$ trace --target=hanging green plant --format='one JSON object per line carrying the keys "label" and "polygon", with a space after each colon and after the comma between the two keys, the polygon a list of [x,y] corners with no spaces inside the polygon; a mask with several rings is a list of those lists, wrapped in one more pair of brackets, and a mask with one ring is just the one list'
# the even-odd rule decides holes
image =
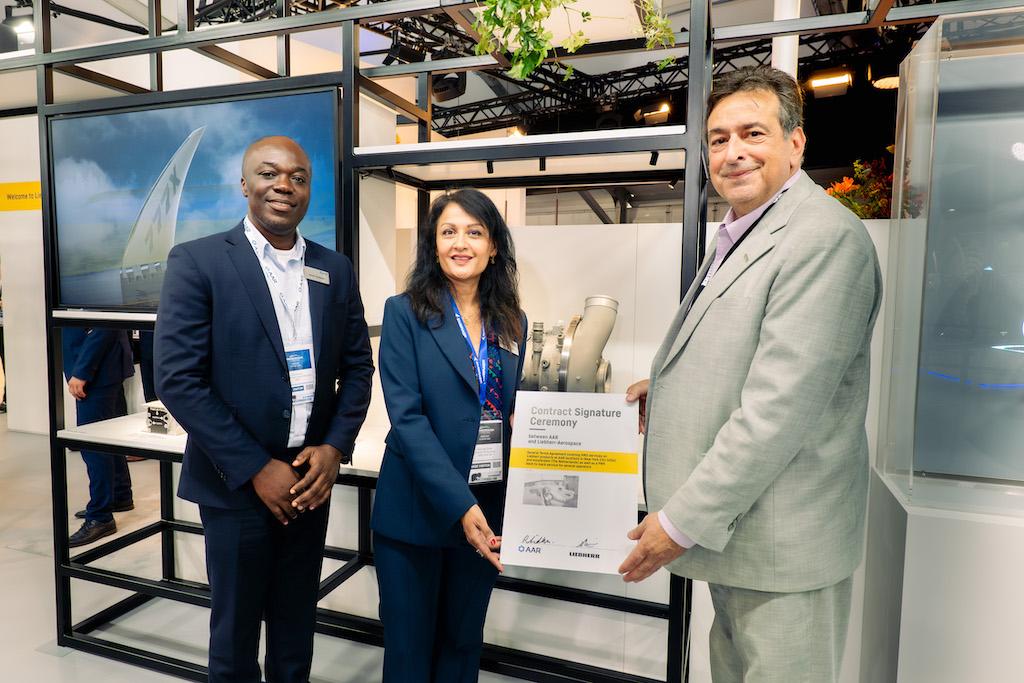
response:
{"label": "hanging green plant", "polygon": [[[487,54],[506,46],[516,45],[510,57],[511,65],[507,73],[520,81],[528,77],[549,55],[554,46],[552,33],[544,27],[545,22],[556,9],[564,8],[569,26],[569,35],[560,45],[568,53],[574,53],[590,41],[582,28],[574,28],[570,13],[577,14],[582,25],[594,19],[592,12],[575,10],[572,6],[577,0],[480,0],[482,10],[473,26],[480,36],[475,50],[477,54]],[[668,47],[674,45],[674,36],[669,19],[661,14],[654,0],[639,0],[642,30],[647,50]],[[660,69],[674,62],[673,57],[659,62]],[[565,79],[571,78],[573,70],[570,65],[566,70]]]}
{"label": "hanging green plant", "polygon": [[[641,18],[641,24],[647,50],[652,50],[672,47],[675,43],[675,36],[669,18],[661,13],[653,0],[639,0],[639,6]],[[675,62],[675,57],[669,56],[657,62],[659,70],[667,67]]]}

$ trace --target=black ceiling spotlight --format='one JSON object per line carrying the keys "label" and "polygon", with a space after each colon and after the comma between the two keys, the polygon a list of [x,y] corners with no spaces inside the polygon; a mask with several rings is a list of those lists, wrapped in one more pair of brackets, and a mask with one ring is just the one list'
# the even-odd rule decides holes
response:
{"label": "black ceiling spotlight", "polygon": [[645,125],[656,125],[664,123],[668,121],[671,110],[671,106],[668,100],[656,103],[642,106],[636,110],[633,117],[636,122],[641,122]]}
{"label": "black ceiling spotlight", "polygon": [[390,65],[397,61],[403,63],[408,63],[421,62],[425,60],[426,55],[419,51],[402,43],[397,32],[392,34],[392,43],[388,51],[383,60],[383,65]]}
{"label": "black ceiling spotlight", "polygon": [[467,77],[465,72],[443,74],[432,79],[432,91],[434,102],[445,102],[459,97],[465,94]]}
{"label": "black ceiling spotlight", "polygon": [[[19,41],[28,44],[33,43],[35,38],[33,11],[31,7],[19,6],[6,6],[4,10],[5,16],[0,25],[0,52],[11,52],[19,49]],[[19,14],[15,14],[15,9],[23,9],[28,10]]]}
{"label": "black ceiling spotlight", "polygon": [[811,74],[807,81],[807,85],[816,99],[844,95],[853,84],[853,75],[851,69],[844,67],[840,67],[816,72]]}
{"label": "black ceiling spotlight", "polygon": [[14,29],[6,25],[0,24],[0,53],[12,52],[18,50],[18,44],[19,40],[18,35]]}
{"label": "black ceiling spotlight", "polygon": [[893,60],[887,60],[880,58],[867,65],[867,78],[874,88],[881,90],[895,90],[899,88],[900,79],[899,76],[899,64]]}
{"label": "black ceiling spotlight", "polygon": [[603,113],[598,116],[595,123],[595,129],[600,130],[617,129],[623,127],[623,117],[621,113],[612,111],[612,112]]}

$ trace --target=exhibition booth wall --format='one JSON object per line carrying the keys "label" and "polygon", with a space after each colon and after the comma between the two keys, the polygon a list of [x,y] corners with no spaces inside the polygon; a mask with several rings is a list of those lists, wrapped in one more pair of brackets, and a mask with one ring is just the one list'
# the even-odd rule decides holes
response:
{"label": "exhibition booth wall", "polygon": [[[610,295],[620,302],[620,314],[605,353],[613,368],[613,391],[622,391],[632,380],[644,376],[662,333],[675,310],[678,292],[675,286],[681,249],[678,224],[525,226],[525,190],[489,190],[513,227],[522,278],[523,303],[531,320],[554,324],[582,311],[584,297],[594,294]],[[488,642],[656,678],[665,669],[664,621],[501,591],[497,592],[489,615],[486,635]],[[379,325],[384,298],[399,291],[415,242],[415,191],[371,176],[360,181],[361,208],[360,243],[361,286],[370,326]],[[39,356],[23,366],[31,371],[19,390],[12,389],[12,403],[34,400],[25,389],[35,389],[36,414],[44,423],[34,431],[46,432],[46,360],[38,342],[42,335],[41,225],[38,212],[22,212],[18,229],[25,242],[12,243],[8,232],[1,257],[7,263],[36,263],[36,286],[22,293],[22,306],[37,313],[34,332],[15,314],[9,322],[8,338],[26,339],[25,349]],[[615,577],[510,568],[510,573],[527,579],[664,603],[668,598],[668,577],[664,571],[641,585],[627,585]],[[323,606],[375,619],[377,611],[377,590],[372,567],[362,570],[324,600]],[[698,583],[694,589],[690,681],[710,681],[706,641],[712,614],[706,587]],[[334,494],[328,544],[353,548],[358,542],[357,516],[358,496],[353,488],[338,486]],[[388,425],[379,383],[375,381],[372,409],[357,445],[356,466],[378,463]],[[178,576],[198,582],[206,581],[201,536],[179,535],[176,539]],[[365,98],[361,111],[365,131],[373,130],[383,144],[394,139],[394,114]],[[859,681],[859,599],[856,600],[842,681]],[[26,154],[37,157],[35,117],[0,120],[0,132],[23,133]],[[887,242],[885,222],[869,226],[883,258]],[[175,500],[177,518],[199,522],[193,505]],[[110,588],[111,604],[124,594]],[[327,561],[325,571],[334,571],[338,563]],[[12,421],[12,429],[25,429],[24,423]],[[116,566],[114,555],[106,564]]]}
{"label": "exhibition booth wall", "polygon": [[[1021,629],[1008,605],[1024,599],[1024,589],[1016,584],[1024,561],[1024,526],[1020,518],[997,513],[945,509],[939,500],[911,499],[879,459],[874,445],[885,438],[893,404],[887,379],[893,364],[882,348],[889,332],[914,316],[912,303],[892,301],[893,292],[914,278],[901,271],[904,283],[886,282],[887,301],[874,331],[868,428],[874,470],[871,483],[867,560],[855,573],[853,609],[842,675],[843,683],[886,681],[942,683],[965,680],[1017,681],[1013,637]],[[573,225],[526,225],[524,189],[488,190],[512,227],[519,255],[523,304],[531,321],[551,325],[582,312],[584,298],[599,293],[619,301],[619,318],[604,355],[613,364],[612,389],[617,392],[643,375],[677,303],[682,246],[680,224]],[[665,620],[509,591],[496,592],[485,631],[489,643],[651,678],[662,678],[666,667]],[[3,264],[11,430],[48,434],[45,286],[43,275],[43,229],[40,211],[0,211],[0,260]],[[415,244],[417,191],[376,174],[358,179],[360,284],[370,327],[379,326],[385,298],[401,290]],[[669,602],[668,574],[663,571],[640,585],[624,585],[618,577],[515,569],[509,574],[543,584],[561,585],[662,604]],[[36,117],[0,118],[0,135],[10,142],[0,153],[0,183],[39,180],[39,126]],[[373,619],[377,617],[377,590],[372,566],[361,569],[320,603],[324,607]],[[359,520],[364,500],[354,487],[337,486],[333,495],[328,545],[351,548],[361,545]],[[354,468],[372,473],[378,466],[388,425],[378,380],[374,382],[372,409],[357,443]],[[359,101],[360,145],[385,148],[403,137],[394,111],[365,96]],[[707,635],[712,615],[706,587],[694,582],[690,681],[708,682]],[[167,81],[194,87],[252,80],[232,70],[195,69],[194,54],[182,62],[166,61]],[[176,534],[175,576],[199,583],[205,582],[202,538],[194,534]],[[883,221],[867,223],[887,278],[899,270],[888,258],[903,237]],[[204,641],[168,630],[163,654],[202,663]],[[337,52],[302,47],[295,73],[316,73],[338,69]],[[95,65],[124,80],[146,80],[145,60],[133,58]],[[252,60],[273,66],[274,40],[235,46]],[[159,577],[159,551],[127,559],[132,572]],[[194,505],[174,500],[174,515],[180,520],[199,522]],[[386,84],[413,100],[413,83],[391,80]],[[125,570],[117,554],[98,560],[97,566]],[[144,608],[176,614],[179,607],[162,600]],[[80,617],[105,604],[73,605]],[[109,605],[127,593],[110,587]],[[339,569],[340,560],[327,560],[325,573]],[[1009,500],[1016,489],[999,489]],[[911,233],[909,244],[924,251]],[[65,417],[73,402],[65,395]]]}

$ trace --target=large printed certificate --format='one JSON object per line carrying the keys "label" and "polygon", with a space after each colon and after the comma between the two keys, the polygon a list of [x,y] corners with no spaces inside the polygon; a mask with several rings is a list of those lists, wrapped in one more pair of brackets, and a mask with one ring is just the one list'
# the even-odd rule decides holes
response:
{"label": "large printed certificate", "polygon": [[638,479],[638,403],[627,404],[624,394],[561,393],[520,391],[517,395],[500,559],[504,564],[614,574],[635,543],[627,539],[627,532],[637,525]]}

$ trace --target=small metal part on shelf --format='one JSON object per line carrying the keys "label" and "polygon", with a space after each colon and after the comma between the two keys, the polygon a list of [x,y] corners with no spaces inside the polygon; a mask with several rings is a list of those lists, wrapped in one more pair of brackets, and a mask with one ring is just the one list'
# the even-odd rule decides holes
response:
{"label": "small metal part on shelf", "polygon": [[166,408],[160,400],[149,402],[144,404],[147,412],[146,421],[147,430],[152,433],[175,435],[181,435],[185,433],[181,427]]}

